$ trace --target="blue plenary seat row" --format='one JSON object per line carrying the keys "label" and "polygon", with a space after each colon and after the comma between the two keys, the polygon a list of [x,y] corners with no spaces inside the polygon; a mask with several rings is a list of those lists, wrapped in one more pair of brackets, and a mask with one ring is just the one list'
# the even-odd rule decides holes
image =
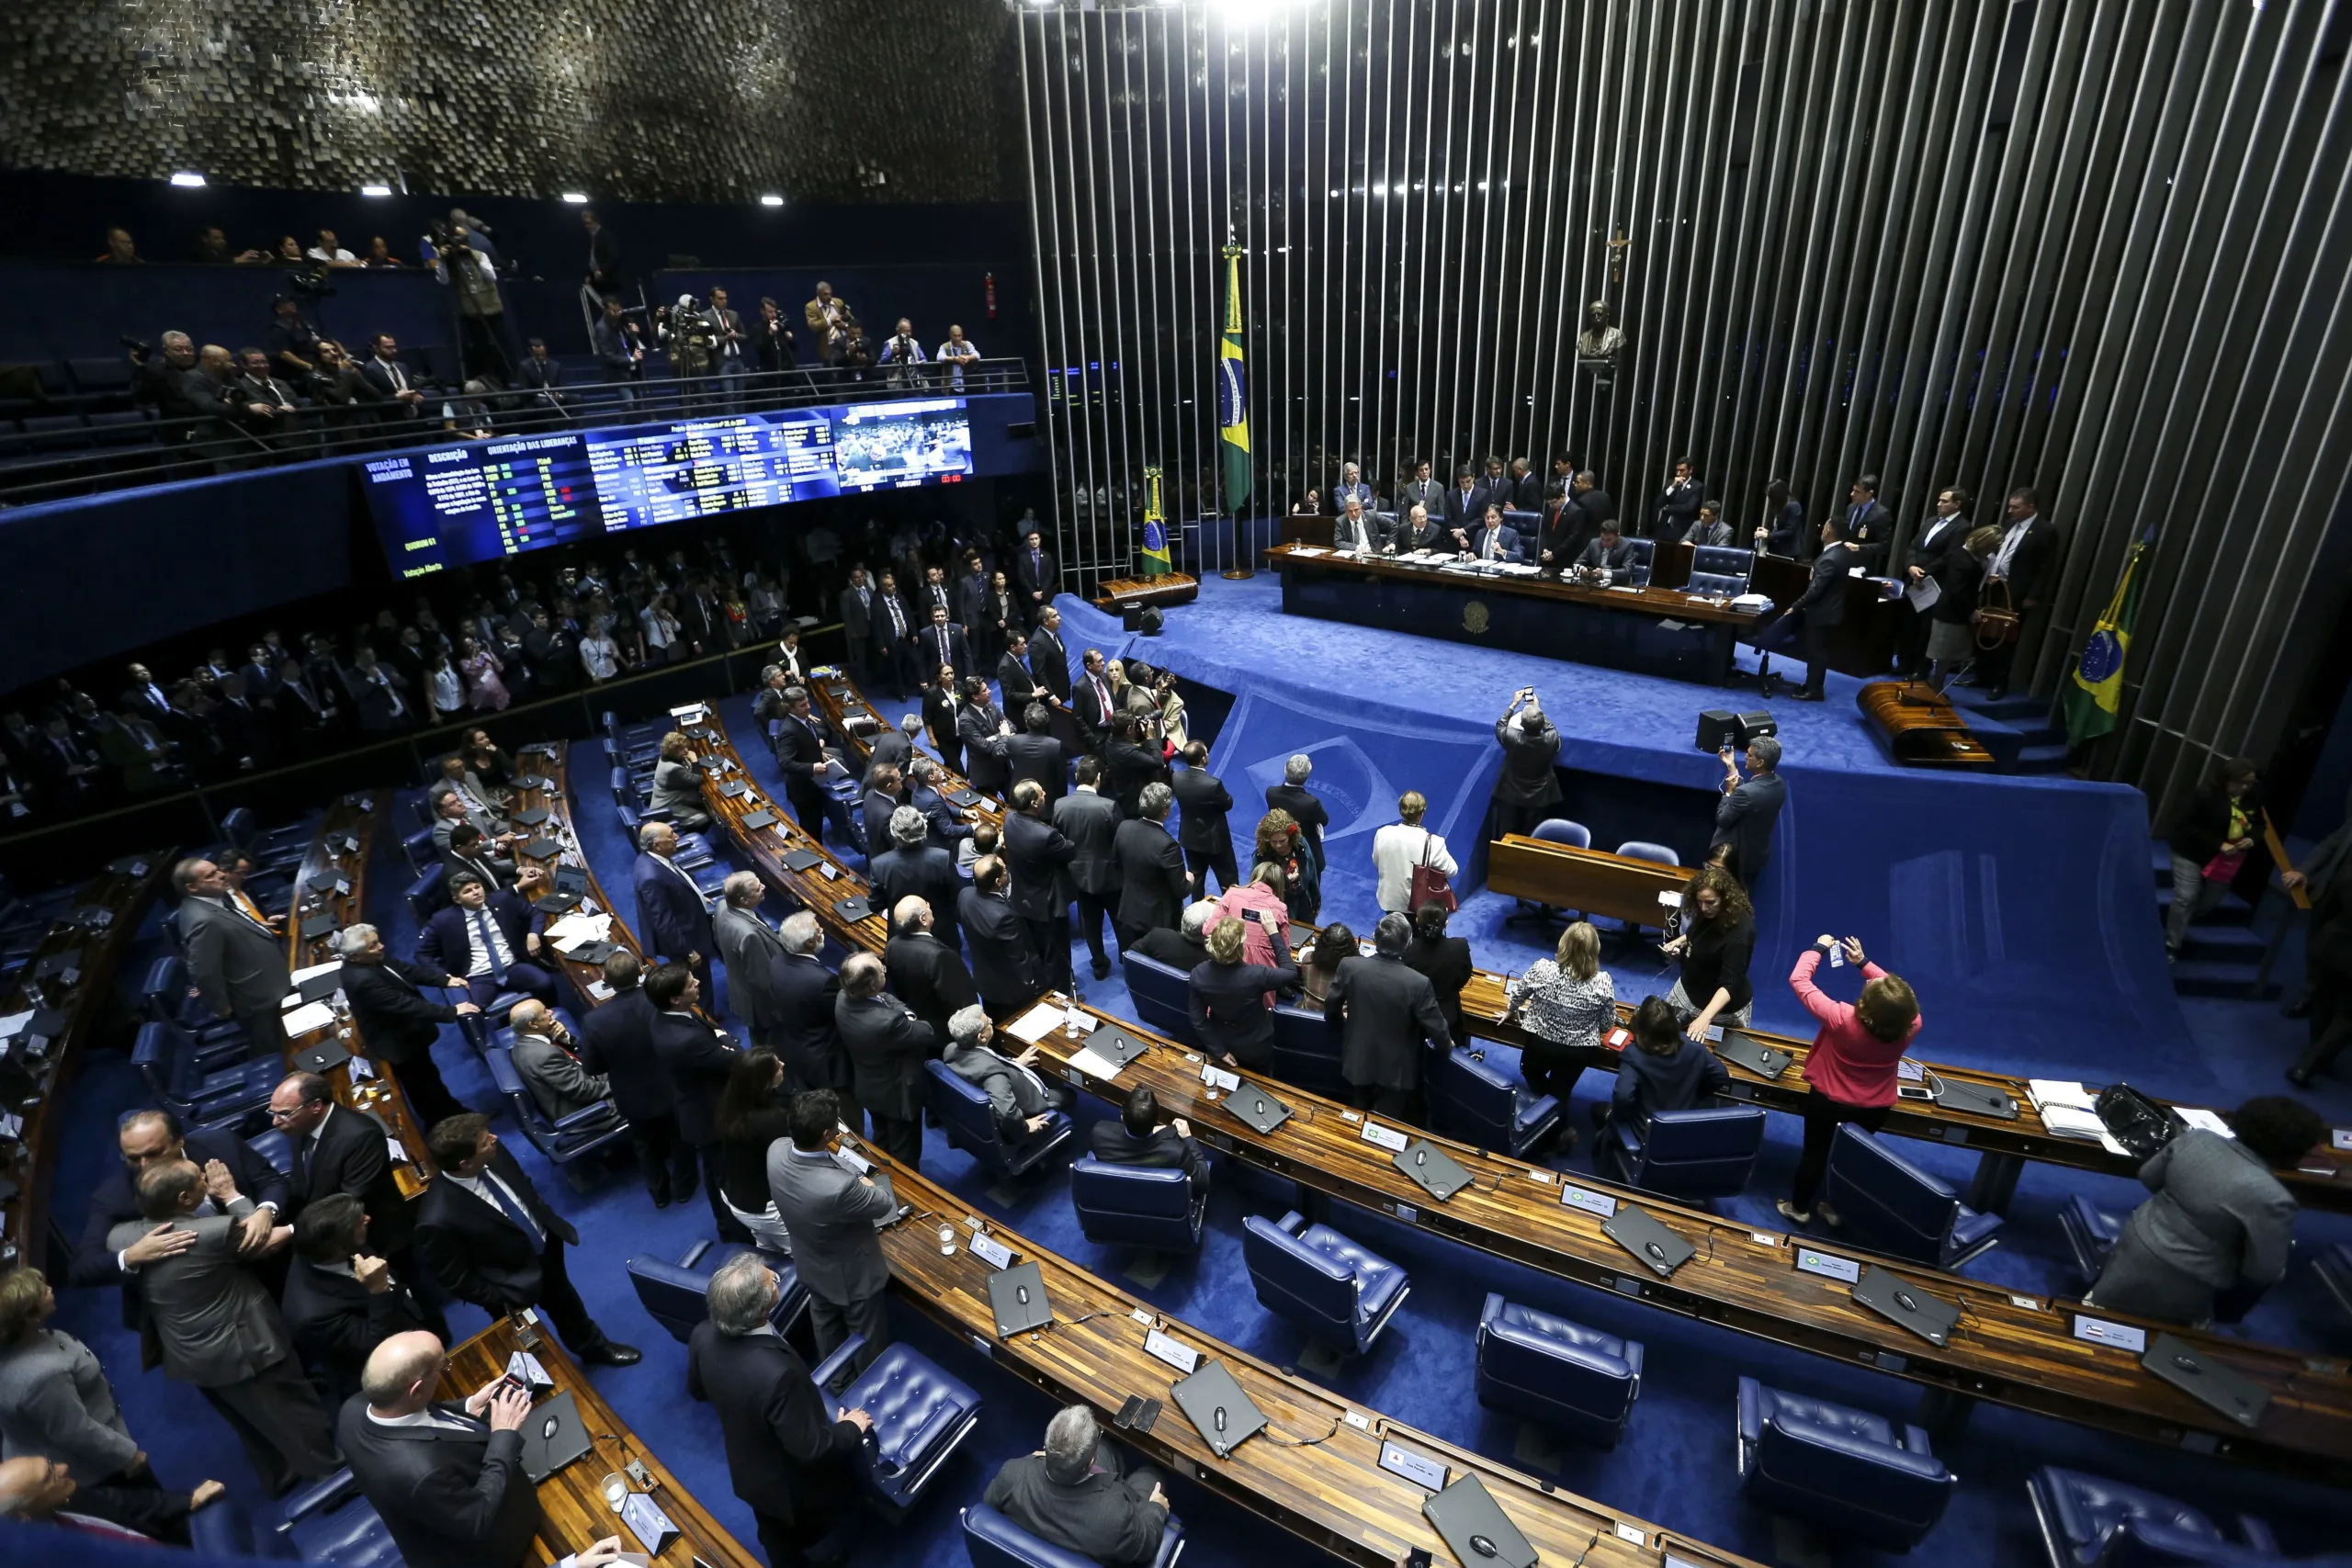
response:
{"label": "blue plenary seat row", "polygon": [[[2059,1467],[2042,1467],[2027,1481],[2028,1492],[2049,1568],[2227,1568],[2285,1562],[2269,1525],[2253,1515],[2237,1516],[2233,1540],[2205,1512],[2139,1486]],[[2338,1552],[2297,1561],[2314,1568],[2342,1568],[2352,1563],[2352,1553]]]}
{"label": "blue plenary seat row", "polygon": [[1410,1292],[1406,1270],[1323,1224],[1309,1224],[1294,1210],[1274,1222],[1255,1214],[1246,1218],[1243,1253],[1260,1303],[1302,1326],[1318,1341],[1345,1354],[1361,1355],[1369,1350]]}
{"label": "blue plenary seat row", "polygon": [[1103,1163],[1090,1154],[1080,1156],[1072,1167],[1071,1201],[1083,1235],[1096,1244],[1141,1247],[1169,1254],[1196,1250],[1203,1234],[1208,1193],[1205,1182],[1196,1193],[1191,1178],[1183,1169]]}
{"label": "blue plenary seat row", "polygon": [[1901,1426],[1871,1412],[1768,1388],[1744,1376],[1738,1382],[1736,1418],[1737,1461],[1744,1495],[1770,1512],[1813,1523],[1839,1538],[1903,1552],[1918,1544],[1942,1517],[1958,1480],[1932,1453],[1927,1432],[1915,1426]]}
{"label": "blue plenary seat row", "polygon": [[[650,1315],[679,1343],[687,1343],[695,1328],[708,1317],[706,1294],[710,1280],[721,1267],[745,1252],[755,1250],[737,1244],[701,1240],[694,1244],[675,1263],[646,1254],[632,1256],[624,1266],[639,1301]],[[789,1259],[772,1254],[762,1254],[779,1280],[779,1299],[770,1319],[778,1332],[791,1337],[808,1314],[808,1296]]]}
{"label": "blue plenary seat row", "polygon": [[[967,1554],[974,1568],[1099,1568],[1095,1560],[1047,1542],[1024,1529],[983,1502],[965,1507],[960,1515]],[[1174,1568],[1182,1553],[1184,1540],[1182,1525],[1170,1514],[1149,1568]]]}

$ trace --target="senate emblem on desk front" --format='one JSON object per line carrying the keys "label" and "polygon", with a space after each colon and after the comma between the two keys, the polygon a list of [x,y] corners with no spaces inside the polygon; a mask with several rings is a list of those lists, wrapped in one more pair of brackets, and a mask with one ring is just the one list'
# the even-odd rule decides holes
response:
{"label": "senate emblem on desk front", "polygon": [[1482,602],[1473,601],[1465,605],[1463,617],[1464,629],[1474,634],[1483,634],[1489,628],[1490,617],[1487,608]]}

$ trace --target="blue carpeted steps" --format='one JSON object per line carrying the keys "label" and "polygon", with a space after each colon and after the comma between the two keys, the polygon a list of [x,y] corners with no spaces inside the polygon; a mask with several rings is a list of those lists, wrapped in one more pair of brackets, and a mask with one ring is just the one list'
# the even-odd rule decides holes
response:
{"label": "blue carpeted steps", "polygon": [[1995,702],[1982,689],[1954,685],[1948,691],[1956,707],[1963,709],[1973,730],[1995,754],[2005,771],[2023,774],[2054,774],[2064,773],[2070,751],[2063,726],[2053,722],[2053,705],[2046,700],[2028,694],[2011,694]]}
{"label": "blue carpeted steps", "polygon": [[[2267,939],[2256,926],[2259,911],[2233,891],[2214,908],[2188,928],[2178,960],[2171,966],[2174,988],[2182,995],[2254,997]],[[2169,850],[2160,842],[2151,847],[2151,862],[2155,882],[2158,919],[2166,920],[2174,899]]]}

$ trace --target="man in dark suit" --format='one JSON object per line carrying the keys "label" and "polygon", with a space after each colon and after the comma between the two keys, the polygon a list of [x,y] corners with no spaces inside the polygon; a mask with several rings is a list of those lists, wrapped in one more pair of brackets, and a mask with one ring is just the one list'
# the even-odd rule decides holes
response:
{"label": "man in dark suit", "polygon": [[1036,619],[1050,607],[1050,602],[1058,591],[1058,568],[1055,557],[1043,547],[1041,530],[1032,526],[1024,531],[1021,547],[1012,554],[1012,581],[1017,606],[1024,613],[1024,618]]}
{"label": "man in dark suit", "polygon": [[1498,835],[1531,832],[1548,807],[1563,798],[1555,768],[1562,736],[1543,713],[1532,687],[1518,692],[1510,709],[1496,721],[1495,735],[1506,756],[1494,792]]}
{"label": "man in dark suit", "polygon": [[286,1046],[280,1004],[290,987],[287,940],[233,896],[220,867],[209,860],[195,858],[177,863],[171,875],[181,902],[175,913],[189,977],[207,1009],[218,1019],[235,1019],[247,1038],[249,1059],[275,1058]]}
{"label": "man in dark suit", "polygon": [[1619,514],[1613,498],[1599,487],[1597,474],[1590,470],[1580,470],[1570,482],[1571,503],[1577,513],[1575,538],[1587,541],[1597,536],[1603,523],[1615,520]]}
{"label": "man in dark suit", "polygon": [[[876,1231],[876,1223],[889,1219],[899,1208],[887,1171],[876,1168],[868,1175],[856,1174],[829,1149],[843,1109],[830,1091],[819,1089],[796,1095],[789,1111],[789,1137],[771,1145],[767,1162],[769,1185],[776,1209],[793,1241],[795,1268],[810,1298],[811,1326],[820,1356],[829,1356],[854,1333],[867,1341],[860,1360],[867,1361],[890,1341],[887,1295],[891,1276]],[[844,991],[854,983],[850,971],[865,964],[878,977],[882,964],[870,954],[860,954],[844,965]]]}
{"label": "man in dark suit", "polygon": [[1007,1460],[989,1486],[984,1500],[1017,1526],[1050,1544],[1109,1568],[1147,1568],[1157,1557],[1169,1517],[1169,1501],[1157,1472],[1143,1466],[1122,1478],[1114,1450],[1102,1444],[1099,1423],[1090,1406],[1080,1404],[1065,1407],[1049,1421],[1042,1450]]}
{"label": "man in dark suit", "polygon": [[1457,468],[1454,483],[1444,494],[1441,522],[1450,531],[1458,531],[1465,536],[1480,523],[1492,498],[1479,482],[1471,465],[1464,464]]}
{"label": "man in dark suit", "polygon": [[[932,604],[922,621],[916,649],[922,670],[930,671],[944,665],[952,668],[959,681],[973,674],[973,660],[966,627],[952,621],[948,606],[942,603]],[[936,585],[941,592],[945,592],[944,585]]]}
{"label": "man in dark suit", "polygon": [[886,727],[877,731],[869,743],[866,762],[867,771],[888,764],[903,771],[917,754],[923,729],[920,715],[909,714],[901,716],[896,727]]}
{"label": "man in dark suit", "polygon": [[869,678],[876,593],[868,580],[866,568],[861,563],[851,568],[849,583],[838,594],[838,610],[841,616],[846,650],[845,662],[854,682],[863,685]]}
{"label": "man in dark suit", "polygon": [[418,961],[442,970],[464,984],[474,1005],[484,1008],[503,993],[522,993],[553,1002],[556,977],[538,961],[542,946],[532,908],[512,891],[493,894],[480,877],[462,872],[447,878],[452,905],[436,912],[427,922],[417,947]]}
{"label": "man in dark suit", "polygon": [[446,876],[464,872],[477,876],[492,893],[515,889],[520,876],[515,860],[492,853],[495,843],[470,822],[452,822],[441,848],[440,862]]}
{"label": "man in dark suit", "polygon": [[905,1003],[886,989],[888,976],[883,961],[870,953],[852,955],[842,966],[837,1021],[842,1043],[852,1066],[854,1095],[871,1117],[873,1141],[884,1153],[911,1169],[917,1168],[922,1150],[922,1113],[927,1097],[924,1061],[941,1049],[943,1042]]}
{"label": "man in dark suit", "polygon": [[1077,853],[1074,844],[1046,818],[1046,795],[1034,779],[1016,782],[1011,795],[1012,810],[1002,822],[1002,851],[1011,877],[1010,897],[1033,948],[1042,958],[1041,982],[1049,987],[1067,988],[1070,983],[1069,932],[1067,912],[1072,893],[1069,869]]}
{"label": "man in dark suit", "polygon": [[[1950,486],[1937,494],[1933,512],[1909,543],[1901,572],[1906,592],[1925,581],[1940,578],[1956,554],[1961,553],[1973,526],[1966,513],[1969,503],[1967,491]],[[1898,671],[1908,679],[1924,679],[1928,671],[1926,648],[1932,624],[1930,614],[1913,607],[1906,599],[1898,657]]]}
{"label": "man in dark suit", "polygon": [[1654,508],[1650,537],[1660,544],[1681,540],[1696,518],[1706,495],[1704,485],[1694,478],[1694,468],[1690,457],[1676,457],[1671,477]]}
{"label": "man in dark suit", "polygon": [[1109,791],[1117,801],[1124,818],[1136,817],[1143,790],[1160,781],[1166,771],[1159,743],[1147,739],[1139,715],[1124,711],[1112,716],[1112,733],[1102,749]]}
{"label": "man in dark suit", "polygon": [[[243,1220],[239,1247],[248,1256],[263,1255],[270,1245],[274,1227],[290,1218],[295,1208],[285,1180],[258,1152],[231,1132],[203,1128],[188,1134],[170,1111],[150,1108],[128,1112],[119,1125],[118,1143],[122,1163],[99,1180],[90,1198],[84,1229],[64,1281],[74,1287],[122,1286],[122,1325],[141,1333],[142,1368],[153,1369],[161,1357],[140,1297],[139,1272],[147,1264],[175,1256],[194,1245],[194,1237],[178,1228],[151,1233],[126,1251],[108,1247],[107,1238],[116,1227],[141,1217],[135,1186],[141,1174],[152,1167],[186,1160],[226,1179],[220,1187],[252,1201],[253,1208]],[[227,1213],[227,1200],[215,1198],[209,1211]]]}
{"label": "man in dark suit", "polygon": [[1115,925],[1123,949],[1154,927],[1176,927],[1193,881],[1184,867],[1183,852],[1164,826],[1173,804],[1173,793],[1167,784],[1154,784],[1141,792],[1138,818],[1119,824],[1113,841],[1121,882]]}
{"label": "man in dark suit", "polygon": [[1066,708],[1073,700],[1073,687],[1066,646],[1059,636],[1060,612],[1049,606],[1041,612],[1038,624],[1028,638],[1028,667],[1037,685]]}
{"label": "man in dark suit", "polygon": [[482,1115],[469,1113],[439,1122],[430,1131],[428,1147],[440,1170],[417,1203],[416,1240],[421,1258],[447,1293],[476,1304],[495,1317],[532,1307],[539,1308],[577,1359],[588,1363],[628,1367],[643,1359],[638,1348],[609,1340],[592,1318],[567,1275],[565,1249],[579,1241],[575,1228],[546,1204],[513,1156],[503,1150]]}
{"label": "man in dark suit", "polygon": [[523,1387],[496,1379],[460,1404],[435,1400],[447,1364],[441,1340],[427,1332],[396,1334],[377,1346],[365,1362],[360,1392],[345,1402],[334,1423],[337,1438],[360,1489],[389,1530],[407,1568],[521,1568],[544,1517],[535,1490],[523,1466],[521,1429],[531,1413],[531,1394]]}
{"label": "man in dark suit", "polygon": [[692,973],[682,964],[665,963],[644,977],[643,990],[655,1010],[651,1033],[656,1054],[673,1088],[677,1138],[696,1153],[702,1181],[721,1240],[748,1245],[753,1238],[728,1207],[720,1184],[720,1141],[717,1127],[718,1104],[740,1051],[730,1034],[697,1014],[701,988]]}
{"label": "man in dark suit", "polygon": [[1008,714],[1023,714],[1032,701],[1036,700],[1040,686],[1025,661],[1030,644],[1025,633],[1016,626],[1009,631],[1004,650],[998,660],[995,671],[1001,705]]}
{"label": "man in dark suit", "polygon": [[1147,933],[1128,951],[1165,964],[1186,976],[1209,958],[1205,938],[1211,923],[1227,917],[1222,906],[1213,899],[1201,898],[1185,906],[1178,929],[1156,928]]}
{"label": "man in dark suit", "polygon": [[868,861],[888,852],[893,846],[890,825],[893,815],[905,802],[904,775],[900,767],[895,763],[878,762],[870,764],[866,772],[861,807]]}
{"label": "man in dark suit", "polygon": [[1723,754],[1725,770],[1711,846],[1728,844],[1733,848],[1731,870],[1752,894],[1770,856],[1773,834],[1778,818],[1786,802],[1787,784],[1776,772],[1782,750],[1777,739],[1767,735],[1752,740],[1747,750],[1749,776],[1743,780],[1727,747]]}
{"label": "man in dark suit", "polygon": [[1239,883],[1227,817],[1235,803],[1222,781],[1205,770],[1210,751],[1205,742],[1193,740],[1181,753],[1185,766],[1175,773],[1170,787],[1181,809],[1180,841],[1194,876],[1194,885],[1205,897],[1209,872],[1215,871],[1220,892]]}
{"label": "man in dark suit", "polygon": [[963,701],[958,706],[956,724],[956,735],[965,751],[965,773],[973,788],[1001,800],[1010,787],[1008,748],[1012,729],[1003,711],[991,701],[988,681],[976,676],[964,682]]}
{"label": "man in dark suit", "polygon": [[1010,872],[1000,855],[986,855],[974,862],[972,885],[961,891],[957,912],[971,954],[972,977],[990,1017],[1001,1021],[1035,1001],[1045,987],[1038,958],[1030,942],[1028,932],[1010,897]]}
{"label": "man in dark suit", "polygon": [[1099,649],[1089,648],[1081,655],[1082,678],[1076,683],[1071,710],[1077,725],[1082,749],[1100,756],[1111,737],[1117,711],[1106,678],[1106,661]]}
{"label": "man in dark suit", "polygon": [[290,1141],[292,1160],[286,1186],[296,1218],[309,1202],[334,1192],[358,1199],[372,1222],[374,1240],[390,1256],[405,1258],[412,1244],[413,1206],[401,1191],[388,1153],[386,1125],[366,1111],[336,1106],[326,1079],[311,1072],[295,1072],[279,1081],[269,1101],[270,1122]]}
{"label": "man in dark suit", "polygon": [[687,1389],[692,1397],[716,1406],[733,1490],[752,1510],[762,1545],[773,1568],[831,1558],[830,1549],[849,1534],[859,1483],[854,1465],[873,1420],[864,1409],[831,1408],[797,1351],[772,1327],[771,1317],[782,1295],[776,1276],[756,1254],[745,1252],[718,1269],[705,1291],[709,1315],[693,1330],[688,1348]]}
{"label": "man in dark suit", "polygon": [[1177,1117],[1162,1126],[1156,1095],[1148,1086],[1137,1085],[1128,1091],[1119,1117],[1096,1119],[1090,1134],[1090,1149],[1096,1159],[1104,1163],[1185,1170],[1196,1194],[1207,1187],[1210,1178],[1209,1166],[1184,1118]]}
{"label": "man in dark suit", "polygon": [[400,350],[392,333],[378,333],[371,339],[369,355],[356,367],[378,418],[388,425],[400,426],[424,419],[425,397],[400,357]]}
{"label": "man in dark suit", "polygon": [[2055,525],[2038,515],[2038,494],[2030,487],[2019,487],[2007,498],[2005,534],[1986,563],[1984,587],[1980,596],[1986,605],[2007,602],[2021,617],[2016,638],[1980,657],[1965,683],[1985,686],[1990,698],[1997,702],[2008,694],[2011,669],[2018,648],[2047,621],[2049,598],[2061,563]]}
{"label": "man in dark suit", "polygon": [[1758,674],[1769,697],[1775,686],[1769,656],[1773,649],[1794,647],[1808,668],[1804,683],[1792,695],[1799,701],[1824,701],[1830,634],[1844,619],[1849,569],[1856,564],[1855,553],[1845,541],[1842,523],[1835,516],[1825,519],[1820,530],[1821,550],[1814,559],[1806,590],[1784,611],[1768,612],[1758,623],[1751,639],[1762,656]]}
{"label": "man in dark suit", "polygon": [[786,796],[797,822],[821,840],[826,822],[834,823],[836,840],[844,844],[851,840],[846,809],[829,788],[834,776],[846,776],[842,747],[829,724],[816,716],[805,687],[792,686],[781,690],[774,753],[785,778]]}
{"label": "man in dark suit", "polygon": [[1122,822],[1117,803],[1098,792],[1102,763],[1093,756],[1080,756],[1075,766],[1076,789],[1053,804],[1050,821],[1073,847],[1069,868],[1071,897],[1077,904],[1080,930],[1089,948],[1093,976],[1099,980],[1110,975],[1110,964],[1101,938],[1104,919],[1117,901],[1120,879],[1115,837]]}
{"label": "man in dark suit", "polygon": [[718,949],[707,903],[690,874],[673,862],[679,840],[675,829],[664,822],[645,823],[639,835],[640,850],[631,874],[638,917],[637,934],[644,952],[685,964],[707,992],[709,986],[709,961]]}
{"label": "man in dark suit", "polygon": [[1877,500],[1878,476],[1866,473],[1856,479],[1849,489],[1849,502],[1841,525],[1841,536],[1854,558],[1849,563],[1862,566],[1866,576],[1877,576],[1884,566],[1893,534],[1893,519],[1887,508]]}
{"label": "man in dark suit", "polygon": [[692,1198],[698,1181],[698,1153],[677,1134],[675,1090],[653,1040],[656,1010],[641,987],[641,964],[637,954],[618,946],[604,962],[604,979],[615,995],[590,1011],[582,1024],[581,1065],[589,1072],[605,1078],[615,1104],[628,1121],[642,1179],[657,1209]]}
{"label": "man in dark suit", "polygon": [[364,1364],[377,1345],[394,1335],[428,1329],[428,1312],[413,1292],[414,1280],[368,1248],[368,1220],[360,1201],[346,1194],[332,1193],[307,1203],[294,1228],[294,1254],[281,1303],[288,1330],[307,1373],[325,1391],[330,1409],[336,1409],[358,1391]]}
{"label": "man in dark suit", "polygon": [[1044,701],[1034,701],[1019,710],[1022,714],[1022,733],[1007,738],[1004,743],[1009,788],[1016,788],[1023,779],[1039,784],[1048,803],[1058,800],[1066,791],[1066,754],[1062,742],[1052,735],[1052,715]]}
{"label": "man in dark suit", "polygon": [[1374,956],[1344,958],[1333,979],[1324,1010],[1327,1025],[1340,1037],[1341,1077],[1349,1083],[1356,1108],[1414,1124],[1423,1122],[1424,1043],[1441,1055],[1450,1053],[1453,1043],[1430,980],[1402,962],[1413,934],[1411,922],[1402,914],[1387,914],[1375,926]]}
{"label": "man in dark suit", "polygon": [[467,1109],[446,1087],[431,1054],[441,1026],[481,1012],[470,998],[452,1004],[423,994],[427,987],[440,992],[460,985],[441,968],[396,959],[388,953],[376,928],[358,923],[345,929],[336,939],[344,967],[339,977],[368,1055],[393,1068],[414,1113],[426,1126]]}
{"label": "man in dark suit", "polygon": [[1283,784],[1268,786],[1263,794],[1269,809],[1286,810],[1300,826],[1302,841],[1312,851],[1318,869],[1325,863],[1322,832],[1330,820],[1327,807],[1306,786],[1312,773],[1312,759],[1305,753],[1295,753],[1285,761]]}
{"label": "man in dark suit", "polygon": [[921,685],[922,659],[913,639],[913,626],[904,603],[900,600],[894,573],[886,570],[880,574],[873,612],[872,642],[874,669],[896,701],[904,702],[910,689]]}
{"label": "man in dark suit", "polygon": [[1611,581],[1622,581],[1636,562],[1634,544],[1623,537],[1617,521],[1610,518],[1600,523],[1597,536],[1586,544],[1573,563],[1577,575],[1595,577],[1605,572]]}
{"label": "man in dark suit", "polygon": [[748,1023],[752,1045],[776,1049],[784,1020],[773,984],[773,969],[785,953],[780,936],[757,911],[766,897],[766,886],[756,872],[731,873],[721,887],[721,908],[713,919],[714,935],[728,979],[729,1011]]}
{"label": "man in dark suit", "polygon": [[934,909],[925,897],[910,896],[895,901],[888,909],[892,934],[882,954],[892,992],[933,1032],[935,1042],[945,1043],[948,1021],[956,1011],[980,999],[973,977],[961,955],[934,933]]}

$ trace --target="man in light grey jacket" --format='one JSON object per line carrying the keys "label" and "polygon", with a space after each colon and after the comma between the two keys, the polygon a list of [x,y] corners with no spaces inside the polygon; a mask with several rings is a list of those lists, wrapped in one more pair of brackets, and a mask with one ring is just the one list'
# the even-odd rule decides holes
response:
{"label": "man in light grey jacket", "polygon": [[1032,1070],[1038,1053],[1035,1046],[1010,1059],[993,1048],[994,1027],[984,1007],[977,1004],[959,1009],[948,1020],[949,1043],[942,1061],[952,1072],[982,1089],[989,1098],[1000,1136],[1009,1147],[1045,1134],[1054,1123],[1054,1111],[1067,1110],[1076,1097],[1069,1087],[1045,1078]]}
{"label": "man in light grey jacket", "polygon": [[727,977],[729,1010],[748,1023],[753,1046],[779,1050],[791,1017],[775,980],[775,968],[788,953],[780,937],[755,911],[765,897],[765,886],[756,872],[740,871],[729,875],[722,886],[722,907],[713,918],[713,931]]}
{"label": "man in light grey jacket", "polygon": [[771,1147],[767,1177],[775,1207],[794,1242],[794,1265],[810,1295],[812,1327],[820,1359],[829,1356],[853,1334],[865,1337],[862,1365],[890,1342],[886,1296],[890,1275],[876,1233],[877,1225],[895,1215],[898,1205],[886,1170],[862,1176],[836,1158],[827,1146],[841,1121],[838,1100],[830,1089],[811,1089],[794,1097],[789,1138]]}
{"label": "man in light grey jacket", "polygon": [[187,968],[202,1001],[217,1019],[234,1019],[247,1035],[250,1059],[277,1058],[286,1048],[280,1007],[290,986],[287,939],[262,920],[233,891],[220,867],[207,859],[189,859],[176,863],[171,876],[181,900],[175,916],[185,949]]}
{"label": "man in light grey jacket", "polygon": [[607,1077],[590,1073],[578,1059],[579,1043],[568,1034],[550,1009],[534,998],[514,1005],[508,1021],[514,1036],[511,1061],[537,1105],[552,1122],[603,1103],[610,1118],[604,1125],[618,1125],[618,1112],[608,1103],[611,1089]]}
{"label": "man in light grey jacket", "polygon": [[[198,1218],[193,1213],[208,1195],[207,1177],[193,1162],[184,1160],[152,1166],[140,1176],[136,1192],[143,1218],[120,1224],[108,1235],[107,1247],[118,1253],[167,1224],[198,1237],[188,1250],[145,1264],[140,1274],[142,1300],[159,1338],[166,1375],[197,1387],[238,1433],[257,1476],[272,1496],[334,1472],[338,1463],[327,1416],[300,1364],[275,1300],[247,1267],[237,1247],[241,1221],[253,1211],[252,1200],[223,1186],[209,1193],[224,1213]],[[291,1228],[280,1227],[272,1246],[283,1246]]]}

